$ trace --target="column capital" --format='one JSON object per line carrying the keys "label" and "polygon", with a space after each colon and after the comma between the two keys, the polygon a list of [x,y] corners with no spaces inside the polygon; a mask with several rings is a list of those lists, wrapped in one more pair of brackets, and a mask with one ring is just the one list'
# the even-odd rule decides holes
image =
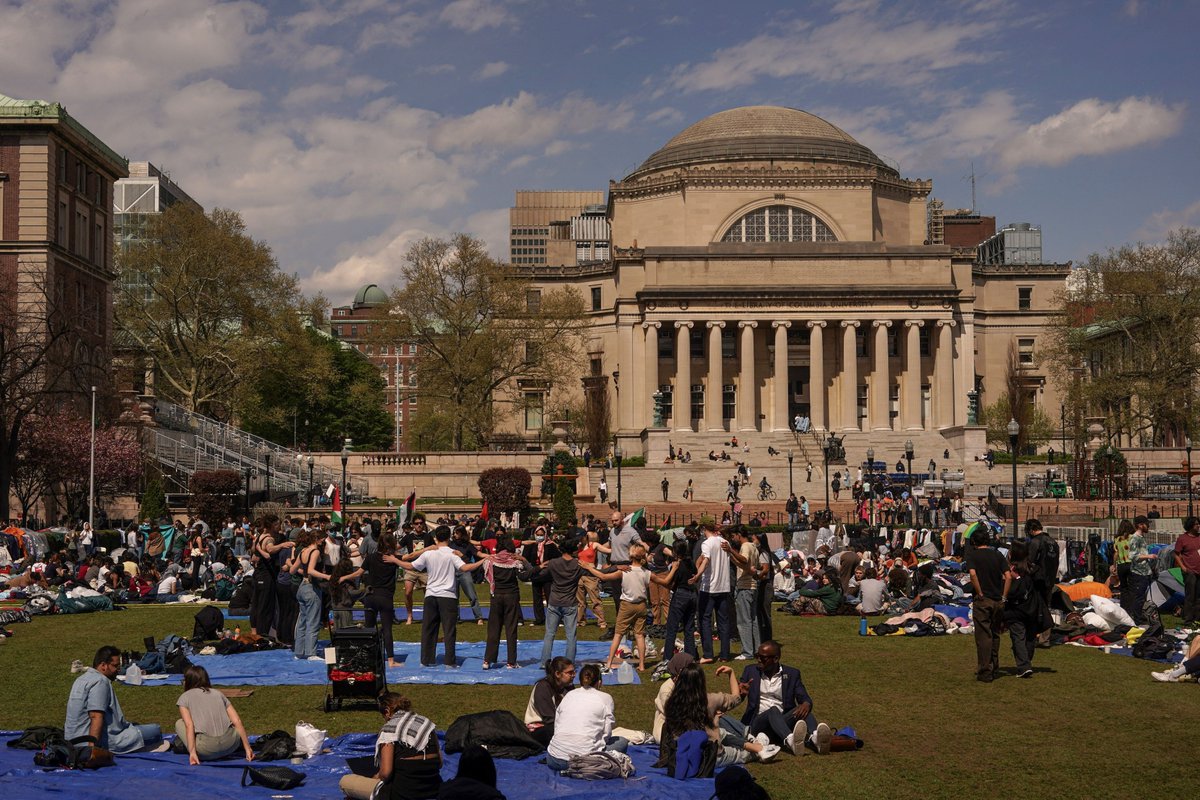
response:
{"label": "column capital", "polygon": [[926,322],[923,320],[905,320],[903,325],[907,328],[917,327],[918,328],[922,327]]}
{"label": "column capital", "polygon": [[686,328],[688,329],[692,328],[694,323],[691,321],[674,321],[674,327],[678,329],[682,329]]}
{"label": "column capital", "polygon": [[882,327],[883,328],[890,328],[893,323],[889,320],[876,320],[872,322],[872,327],[877,329]]}
{"label": "column capital", "polygon": [[710,321],[705,322],[706,328],[710,329],[723,329],[726,325],[725,321]]}
{"label": "column capital", "polygon": [[857,328],[861,326],[861,321],[857,320],[844,320],[840,322],[840,327],[845,328],[851,328],[849,327]]}
{"label": "column capital", "polygon": [[936,326],[940,328],[945,327],[953,328],[957,326],[957,321],[953,320],[936,320]]}
{"label": "column capital", "polygon": [[747,329],[745,328],[753,329],[758,326],[758,321],[739,321],[738,324],[739,329]]}
{"label": "column capital", "polygon": [[646,321],[642,323],[643,330],[647,330],[651,328],[659,329],[662,323],[658,321]]}
{"label": "column capital", "polygon": [[825,321],[806,321],[806,327],[810,329],[817,328],[826,328],[827,322]]}
{"label": "column capital", "polygon": [[788,321],[772,321],[772,328],[777,329],[781,328],[788,329],[792,326],[792,322]]}

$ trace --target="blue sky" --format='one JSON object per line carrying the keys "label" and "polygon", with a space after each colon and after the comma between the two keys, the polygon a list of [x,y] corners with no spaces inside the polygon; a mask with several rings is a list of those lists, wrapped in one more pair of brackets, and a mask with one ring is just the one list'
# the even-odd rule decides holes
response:
{"label": "blue sky", "polygon": [[302,0],[290,2],[215,2],[208,0],[0,0],[0,94],[58,101],[126,157],[158,163],[202,204],[241,210],[253,235],[272,244],[283,268],[340,304],[365,282],[393,286],[407,246],[417,238],[464,230],[486,239],[496,257],[505,257],[507,211],[518,188],[606,189],[688,124],[728,107],[781,104],[820,114],[899,166],[905,177],[929,178],[948,208],[969,207],[972,163],[977,177],[977,209],[1004,222],[1029,221],[1043,226],[1046,259],[1066,262],[1131,241],[1160,241],[1171,228],[1200,224],[1200,165],[1197,126],[1200,57],[1191,41],[1200,22],[1200,5],[1188,2],[873,2],[576,2],[572,0]]}

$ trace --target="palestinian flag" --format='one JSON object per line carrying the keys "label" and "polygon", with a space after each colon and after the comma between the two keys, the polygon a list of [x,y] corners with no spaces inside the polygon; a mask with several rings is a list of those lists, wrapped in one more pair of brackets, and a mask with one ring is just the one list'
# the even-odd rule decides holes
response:
{"label": "palestinian flag", "polygon": [[634,527],[638,522],[644,518],[645,513],[645,509],[643,506],[625,517],[624,523],[624,527]]}
{"label": "palestinian flag", "polygon": [[336,485],[331,486],[332,491],[331,524],[341,526],[343,523],[343,517],[342,500],[340,491]]}
{"label": "palestinian flag", "polygon": [[415,489],[407,498],[402,506],[397,509],[396,518],[397,530],[400,530],[406,522],[412,519],[415,513]]}
{"label": "palestinian flag", "polygon": [[486,500],[484,500],[482,506],[480,514],[480,518],[484,520],[489,520],[489,512],[488,505]]}

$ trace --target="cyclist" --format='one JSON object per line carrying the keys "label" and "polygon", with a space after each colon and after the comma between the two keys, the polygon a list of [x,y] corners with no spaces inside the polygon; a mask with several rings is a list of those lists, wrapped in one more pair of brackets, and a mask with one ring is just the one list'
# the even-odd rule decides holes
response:
{"label": "cyclist", "polygon": [[759,483],[760,497],[764,498],[768,497],[772,490],[772,486],[764,475]]}

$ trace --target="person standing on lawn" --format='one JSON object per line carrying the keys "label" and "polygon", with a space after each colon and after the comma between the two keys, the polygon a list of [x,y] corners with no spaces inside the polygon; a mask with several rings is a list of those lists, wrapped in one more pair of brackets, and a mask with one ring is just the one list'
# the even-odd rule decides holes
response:
{"label": "person standing on lawn", "polygon": [[539,663],[544,664],[550,660],[557,629],[560,624],[564,627],[566,638],[566,658],[574,662],[576,655],[578,612],[577,596],[582,572],[581,563],[576,557],[578,542],[574,539],[567,539],[559,547],[560,555],[549,560],[533,577],[534,586],[545,583],[550,585],[548,600],[545,610],[546,620],[542,651]]}
{"label": "person standing on lawn", "polygon": [[449,547],[451,532],[447,526],[439,526],[434,532],[435,545],[425,549],[412,561],[400,559],[401,568],[425,573],[427,579],[423,613],[421,637],[421,665],[428,667],[434,666],[438,627],[440,623],[445,644],[444,664],[451,668],[457,668],[455,654],[457,626],[459,610],[457,587],[457,576],[460,571],[470,571],[482,567],[487,561],[487,557],[468,565]]}
{"label": "person standing on lawn", "polygon": [[992,682],[995,678],[999,668],[998,657],[1003,625],[1003,612],[1011,582],[1011,576],[1006,558],[992,546],[989,530],[984,523],[977,523],[971,535],[966,552],[965,564],[969,571],[974,593],[972,608],[972,618],[977,654],[976,679],[981,682]]}
{"label": "person standing on lawn", "polygon": [[1183,570],[1185,594],[1181,615],[1184,625],[1195,626],[1200,620],[1200,519],[1194,516],[1189,516],[1183,522],[1184,532],[1177,540],[1174,546],[1175,564]]}
{"label": "person standing on lawn", "polygon": [[699,598],[699,630],[703,655],[698,664],[713,663],[712,618],[715,612],[720,643],[719,658],[723,661],[730,661],[730,628],[729,607],[731,603],[730,588],[730,544],[720,535],[714,522],[707,520],[701,523],[705,538],[701,547],[701,555],[696,561],[696,574],[688,582],[698,584]]}

